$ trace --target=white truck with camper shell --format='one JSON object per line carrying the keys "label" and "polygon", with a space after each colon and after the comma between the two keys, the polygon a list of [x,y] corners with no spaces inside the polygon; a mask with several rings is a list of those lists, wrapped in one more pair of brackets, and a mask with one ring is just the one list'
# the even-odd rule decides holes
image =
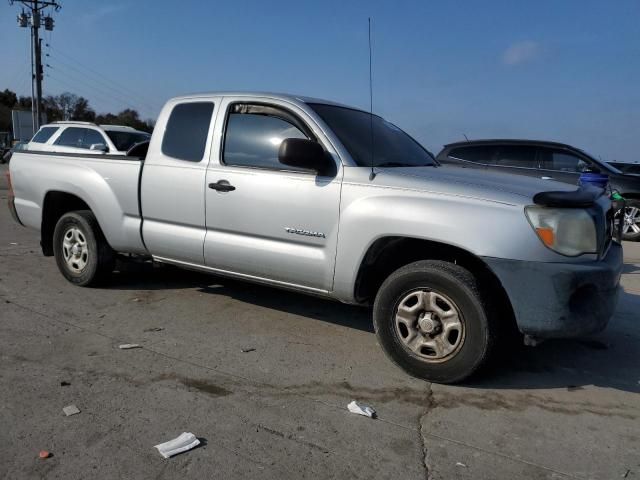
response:
{"label": "white truck with camper shell", "polygon": [[354,304],[373,305],[373,322],[381,345],[390,358],[412,375],[438,382],[459,382],[477,370],[500,342],[513,341],[515,328],[531,340],[582,335],[603,330],[615,310],[623,251],[614,231],[614,208],[605,191],[524,177],[441,166],[422,146],[396,126],[368,112],[327,101],[289,95],[262,93],[211,93],[173,98],[162,110],[149,144],[127,155],[93,155],[38,151],[16,152],[11,162],[9,207],[19,223],[39,230],[44,256],[54,256],[63,277],[79,286],[97,285],[111,274],[117,253],[143,255],[155,261],[284,288]]}

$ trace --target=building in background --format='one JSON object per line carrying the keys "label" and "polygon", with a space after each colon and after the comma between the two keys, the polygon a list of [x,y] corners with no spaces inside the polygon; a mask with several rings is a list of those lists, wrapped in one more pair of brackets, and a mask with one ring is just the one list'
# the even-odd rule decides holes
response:
{"label": "building in background", "polygon": [[[12,120],[13,140],[20,142],[28,142],[35,133],[33,129],[34,126],[33,121],[32,112],[24,110],[12,110]],[[43,123],[47,123],[46,113],[42,112],[42,117]]]}

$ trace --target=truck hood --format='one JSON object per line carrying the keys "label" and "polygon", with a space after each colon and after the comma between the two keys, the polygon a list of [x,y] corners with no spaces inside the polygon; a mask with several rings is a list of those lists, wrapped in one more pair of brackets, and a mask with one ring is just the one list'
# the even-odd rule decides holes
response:
{"label": "truck hood", "polygon": [[534,194],[544,191],[567,191],[576,190],[577,186],[550,180],[544,180],[537,178],[491,171],[443,165],[436,167],[406,167],[378,168],[375,184],[386,187],[422,190],[449,195],[467,196],[484,200],[501,202],[519,205],[531,204]]}

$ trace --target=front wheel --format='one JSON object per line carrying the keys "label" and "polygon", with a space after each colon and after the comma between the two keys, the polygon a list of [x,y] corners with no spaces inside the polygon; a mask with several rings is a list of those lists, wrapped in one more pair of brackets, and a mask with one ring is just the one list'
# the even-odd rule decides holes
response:
{"label": "front wheel", "polygon": [[108,244],[93,213],[87,209],[64,214],[57,222],[53,236],[54,254],[59,270],[68,281],[79,286],[91,286],[99,283],[112,273],[115,265],[115,253]]}
{"label": "front wheel", "polygon": [[622,231],[623,240],[632,241],[640,241],[640,200],[630,199],[625,201],[624,220]]}
{"label": "front wheel", "polygon": [[379,290],[374,303],[374,326],[382,347],[391,360],[413,376],[440,383],[453,383],[461,381],[475,372],[487,359],[495,341],[495,329],[485,307],[475,277],[467,270],[452,263],[440,261],[420,261],[402,267],[388,277]]}

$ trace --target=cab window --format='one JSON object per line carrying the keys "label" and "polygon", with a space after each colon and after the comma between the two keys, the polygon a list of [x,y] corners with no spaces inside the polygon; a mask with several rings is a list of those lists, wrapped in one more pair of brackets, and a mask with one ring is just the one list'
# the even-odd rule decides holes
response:
{"label": "cab window", "polygon": [[199,162],[203,159],[214,107],[213,102],[189,102],[176,105],[172,110],[165,129],[161,148],[163,154],[176,159],[193,162]]}
{"label": "cab window", "polygon": [[285,166],[279,162],[278,155],[280,145],[282,141],[288,138],[310,138],[302,130],[302,125],[289,113],[273,107],[252,106],[236,104],[231,106],[226,125],[223,156],[223,164],[230,165],[259,168],[308,171],[303,169],[290,166]]}

